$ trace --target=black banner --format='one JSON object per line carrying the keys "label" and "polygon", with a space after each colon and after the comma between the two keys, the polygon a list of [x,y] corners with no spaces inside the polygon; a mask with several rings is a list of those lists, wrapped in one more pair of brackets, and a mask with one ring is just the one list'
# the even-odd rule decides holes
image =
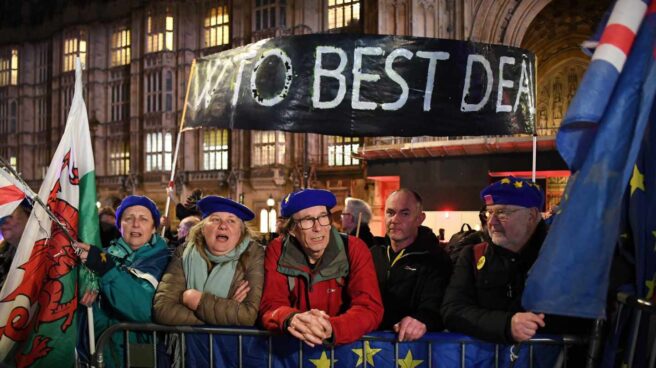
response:
{"label": "black banner", "polygon": [[184,127],[205,126],[253,130],[279,130],[349,136],[421,136],[504,135],[534,132],[535,110],[535,78],[534,55],[526,50],[503,46],[441,39],[383,36],[360,36],[344,34],[314,34],[270,39],[218,53],[199,60],[191,84]]}

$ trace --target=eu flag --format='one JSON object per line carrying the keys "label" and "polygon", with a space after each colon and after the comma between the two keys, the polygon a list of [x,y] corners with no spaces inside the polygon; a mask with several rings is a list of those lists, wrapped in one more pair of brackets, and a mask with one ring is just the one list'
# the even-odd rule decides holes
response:
{"label": "eu flag", "polygon": [[[648,10],[646,1],[622,0],[617,2],[593,59],[557,136],[558,150],[574,173],[569,182],[561,206],[561,212],[556,218],[542,248],[542,252],[530,272],[522,300],[523,306],[530,311],[596,319],[604,317],[611,261],[620,230],[620,219],[623,208],[622,199],[633,172],[653,106],[656,87],[654,69],[654,36],[656,32],[656,2],[652,1]],[[632,32],[638,30],[633,43]],[[621,53],[628,55],[624,61]]]}

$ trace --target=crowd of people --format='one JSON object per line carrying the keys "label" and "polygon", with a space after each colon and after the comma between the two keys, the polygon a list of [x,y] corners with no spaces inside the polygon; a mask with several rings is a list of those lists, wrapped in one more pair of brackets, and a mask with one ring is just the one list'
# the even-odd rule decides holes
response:
{"label": "crowd of people", "polygon": [[[195,192],[177,211],[181,221],[176,235],[160,236],[157,231],[162,218],[154,202],[147,197],[134,195],[124,198],[115,213],[109,208],[100,212],[103,245],[78,244],[80,261],[98,277],[100,290],[81,295],[81,304],[93,307],[96,338],[116,322],[154,322],[167,325],[259,326],[271,331],[291,335],[310,346],[350,344],[373,330],[393,330],[399,341],[415,341],[431,330],[460,332],[489,342],[511,344],[528,340],[540,332],[588,334],[589,322],[523,310],[520,299],[528,272],[538,255],[548,229],[539,211],[544,204],[544,193],[535,183],[513,177],[507,177],[484,188],[481,193],[483,228],[470,244],[463,246],[453,260],[430,228],[422,225],[425,218],[421,196],[413,190],[401,187],[386,198],[384,211],[385,237],[373,236],[368,225],[372,215],[370,206],[360,199],[348,198],[341,214],[341,233],[333,220],[331,210],[337,205],[334,193],[320,189],[305,189],[291,193],[282,200],[279,234],[267,244],[260,244],[247,225],[255,216],[249,208],[228,198]],[[5,265],[21,234],[17,226],[26,222],[30,207],[28,202],[1,221],[0,230],[6,238],[0,246],[0,276],[5,277]],[[121,366],[123,357],[123,336],[116,333],[105,356],[107,366]],[[130,342],[148,342],[149,336],[131,333]]]}

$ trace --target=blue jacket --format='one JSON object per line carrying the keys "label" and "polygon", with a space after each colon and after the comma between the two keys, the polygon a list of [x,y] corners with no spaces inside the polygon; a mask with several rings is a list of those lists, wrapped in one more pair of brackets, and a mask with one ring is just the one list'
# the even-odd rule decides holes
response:
{"label": "blue jacket", "polygon": [[[170,252],[164,239],[155,233],[146,244],[134,251],[120,238],[113,241],[104,251],[114,260],[115,266],[103,275],[99,281],[100,294],[97,301],[94,305],[94,323],[96,339],[111,325],[121,322],[152,322],[152,312],[153,298],[159,281],[170,260]],[[115,333],[107,349],[103,350],[106,366],[122,366],[123,350],[122,346],[123,338],[122,334]],[[147,342],[147,338],[138,334],[130,334],[130,342]]]}

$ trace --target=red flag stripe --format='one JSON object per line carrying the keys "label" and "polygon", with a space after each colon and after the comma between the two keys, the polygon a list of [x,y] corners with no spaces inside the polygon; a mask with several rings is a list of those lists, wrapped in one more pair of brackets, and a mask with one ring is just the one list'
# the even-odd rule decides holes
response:
{"label": "red flag stripe", "polygon": [[3,204],[19,200],[25,199],[25,193],[12,184],[8,186],[0,187],[0,205]]}
{"label": "red flag stripe", "polygon": [[610,44],[620,49],[624,54],[628,54],[631,47],[635,38],[635,34],[632,30],[625,26],[621,24],[609,24],[605,30],[599,43],[602,44]]}

